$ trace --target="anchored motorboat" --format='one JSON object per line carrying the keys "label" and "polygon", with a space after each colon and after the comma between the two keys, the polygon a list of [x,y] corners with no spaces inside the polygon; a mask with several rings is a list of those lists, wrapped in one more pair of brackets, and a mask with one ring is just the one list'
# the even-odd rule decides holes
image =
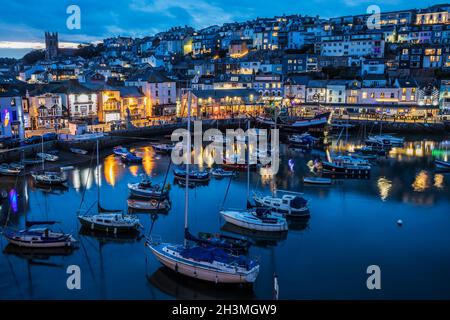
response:
{"label": "anchored motorboat", "polygon": [[153,144],[152,147],[155,151],[155,152],[164,154],[168,154],[172,152],[172,150],[176,147],[172,144]]}
{"label": "anchored motorboat", "polygon": [[293,218],[298,217],[305,217],[310,215],[308,205],[308,201],[301,196],[303,194],[290,192],[287,194],[285,194],[280,197],[271,196],[269,195],[265,196],[258,193],[253,193],[253,199],[257,205],[271,209],[271,211],[280,213],[287,217]]}
{"label": "anchored motorboat", "polygon": [[142,157],[138,156],[134,153],[133,152],[129,152],[125,155],[122,155],[121,158],[122,161],[126,163],[142,163],[143,159]]}
{"label": "anchored motorboat", "polygon": [[86,155],[88,152],[89,151],[77,148],[70,148],[70,151],[73,153],[81,155]]}
{"label": "anchored motorboat", "polygon": [[0,165],[0,175],[11,176],[16,176],[20,174],[21,173],[21,169],[15,168],[8,164],[4,163]]}
{"label": "anchored motorboat", "polygon": [[159,184],[154,184],[149,177],[144,177],[140,182],[136,183],[129,183],[128,186],[130,193],[134,196],[146,198],[151,198],[160,199],[168,197],[168,188],[164,188]]}
{"label": "anchored motorboat", "polygon": [[307,133],[302,133],[304,134],[295,134],[288,136],[288,140],[290,144],[298,147],[309,148],[313,147],[318,141],[319,139],[314,137]]}
{"label": "anchored motorboat", "polygon": [[391,135],[385,134],[381,134],[379,135],[369,136],[368,140],[373,141],[377,141],[381,143],[389,144],[392,146],[403,146],[404,144],[404,138],[396,137]]}
{"label": "anchored motorboat", "polygon": [[63,175],[59,173],[53,172],[46,172],[42,173],[33,173],[31,174],[34,179],[35,182],[39,184],[50,185],[59,185],[63,184],[67,182],[67,178]]}
{"label": "anchored motorboat", "polygon": [[[191,170],[190,172],[189,170],[189,180],[193,182],[206,182],[210,180],[210,173],[206,171]],[[185,180],[186,178],[186,170],[184,169],[174,169],[173,172],[176,179],[181,180]]]}
{"label": "anchored motorboat", "polygon": [[129,152],[127,148],[121,146],[117,146],[113,148],[113,153],[118,156],[126,156]]}
{"label": "anchored motorboat", "polygon": [[237,173],[233,171],[230,171],[224,170],[221,168],[216,168],[211,170],[211,175],[217,178],[228,177],[232,177],[237,175]]}
{"label": "anchored motorboat", "polygon": [[270,209],[266,208],[252,208],[250,209],[233,209],[221,210],[220,212],[225,221],[243,228],[259,231],[272,232],[277,232],[284,231],[288,230],[288,225],[286,219],[277,214],[272,213]]}
{"label": "anchored motorboat", "polygon": [[42,153],[37,153],[36,156],[41,159],[46,161],[55,162],[59,160],[59,157],[55,155],[47,153],[40,152]]}

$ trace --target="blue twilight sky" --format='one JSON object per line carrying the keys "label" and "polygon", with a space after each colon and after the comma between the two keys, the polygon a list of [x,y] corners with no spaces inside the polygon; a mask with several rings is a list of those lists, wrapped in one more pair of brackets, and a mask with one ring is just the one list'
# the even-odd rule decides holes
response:
{"label": "blue twilight sky", "polygon": [[[182,25],[186,24],[198,28],[226,22],[243,21],[260,17],[268,17],[284,14],[298,14],[318,15],[326,17],[365,13],[369,5],[376,4],[380,6],[382,12],[410,8],[420,8],[446,1],[396,0],[234,0],[112,0],[107,1],[79,0],[5,0],[0,5],[0,56],[21,56],[30,48],[41,47],[43,40],[43,34],[45,30],[60,32],[60,41],[67,42],[89,42],[99,40],[109,36],[120,35],[143,36],[166,30],[172,26]],[[73,4],[79,5],[81,12],[81,30],[70,30],[66,29],[67,7]]]}

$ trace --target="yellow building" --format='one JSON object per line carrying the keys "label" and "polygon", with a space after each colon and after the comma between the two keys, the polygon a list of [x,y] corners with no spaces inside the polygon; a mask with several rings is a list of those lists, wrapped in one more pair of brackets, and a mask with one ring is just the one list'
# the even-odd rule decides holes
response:
{"label": "yellow building", "polygon": [[120,93],[119,89],[107,86],[103,86],[98,92],[98,114],[99,122],[103,123],[107,123],[115,121],[121,121],[121,100]]}
{"label": "yellow building", "polygon": [[[237,116],[241,114],[257,115],[264,111],[264,106],[257,91],[252,89],[222,89],[220,90],[193,90],[191,97],[191,115],[200,118],[216,118]],[[183,117],[187,117],[188,93],[183,94],[181,104],[177,113],[178,116]]]}

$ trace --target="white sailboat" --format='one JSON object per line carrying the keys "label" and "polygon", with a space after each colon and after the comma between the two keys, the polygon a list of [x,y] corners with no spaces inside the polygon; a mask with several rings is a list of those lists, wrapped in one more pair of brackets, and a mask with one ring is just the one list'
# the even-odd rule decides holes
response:
{"label": "white sailboat", "polygon": [[[142,227],[139,220],[136,216],[132,215],[123,214],[122,210],[110,210],[102,208],[100,204],[100,188],[98,182],[97,187],[97,209],[98,213],[93,215],[80,209],[78,212],[78,219],[83,226],[92,230],[96,230],[109,233],[110,232],[114,234],[135,231]],[[97,166],[96,170],[97,176],[97,180],[100,181],[99,158],[99,143],[97,138]]]}
{"label": "white sailboat", "polygon": [[[273,232],[280,232],[288,230],[288,224],[286,218],[278,214],[274,214],[270,208],[249,208],[245,209],[231,209],[221,210],[220,213],[223,218],[227,222],[240,227],[256,231]],[[247,164],[247,204],[249,199],[250,166]],[[247,160],[249,159],[247,150]]]}
{"label": "white sailboat", "polygon": [[47,156],[57,157],[52,155],[44,153],[44,141],[42,137],[41,148],[42,148],[41,152],[36,155],[41,159],[42,167],[42,172],[32,172],[31,174],[34,180],[38,184],[51,186],[64,184],[67,182],[67,178],[65,176],[55,172],[45,172],[45,160],[52,161],[54,160],[47,160]]}
{"label": "white sailboat", "polygon": [[[216,247],[205,247],[196,245],[190,246],[186,237],[183,244],[162,243],[148,238],[145,244],[149,249],[162,264],[174,271],[189,277],[210,282],[221,283],[253,283],[256,279],[258,275],[260,266],[257,262],[244,256],[236,256]],[[189,161],[186,161],[185,179],[186,183],[185,190],[185,235],[188,233],[188,205],[189,183]],[[189,90],[188,95],[188,133],[190,131],[191,93]],[[191,142],[189,136],[187,150],[191,150]]]}

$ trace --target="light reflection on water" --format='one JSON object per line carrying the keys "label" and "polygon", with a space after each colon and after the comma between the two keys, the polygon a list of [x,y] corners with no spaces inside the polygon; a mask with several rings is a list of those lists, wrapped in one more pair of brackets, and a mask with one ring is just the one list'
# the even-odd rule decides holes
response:
{"label": "light reflection on water", "polygon": [[378,185],[381,200],[384,201],[388,198],[390,190],[392,189],[392,181],[384,177],[380,177],[377,182],[377,187]]}
{"label": "light reflection on water", "polygon": [[[447,227],[450,223],[448,212],[449,202],[448,174],[434,172],[433,156],[445,149],[438,142],[418,141],[405,144],[405,148],[398,148],[386,158],[374,162],[371,178],[367,180],[345,180],[331,186],[303,186],[302,178],[309,173],[306,164],[318,154],[335,153],[335,148],[331,147],[325,151],[301,152],[281,146],[280,172],[274,177],[259,170],[251,173],[250,188],[268,195],[282,189],[303,192],[310,202],[311,218],[301,226],[291,225],[288,234],[280,238],[266,239],[261,235],[252,235],[259,243],[251,249],[251,255],[260,257],[261,271],[251,297],[270,299],[273,286],[272,276],[275,271],[279,275],[281,298],[371,298],[370,292],[361,289],[361,270],[375,260],[389,272],[382,298],[426,298],[420,289],[426,286],[436,298],[450,298],[450,274],[438,271],[450,269],[450,237]],[[65,284],[66,274],[43,266],[33,267],[33,293],[26,293],[29,282],[26,274],[18,273],[18,289],[11,279],[10,267],[21,271],[26,262],[22,256],[8,255],[9,260],[0,258],[0,279],[13,289],[0,291],[0,297],[16,298],[22,294],[35,298],[101,298],[172,299],[177,297],[176,292],[188,288],[191,296],[223,297],[223,293],[209,286],[187,286],[175,278],[160,272],[160,265],[151,255],[147,255],[142,239],[127,241],[80,234],[75,213],[80,203],[80,190],[87,184],[91,189],[101,183],[102,205],[111,208],[123,208],[128,194],[127,183],[137,181],[142,173],[150,174],[158,183],[162,181],[167,170],[168,156],[155,154],[151,146],[136,147],[136,152],[143,157],[143,165],[124,165],[119,158],[111,155],[101,160],[100,171],[103,179],[97,181],[95,167],[83,166],[70,172],[69,190],[47,194],[37,188],[28,188],[31,179],[22,181],[15,189],[13,179],[1,179],[0,188],[10,193],[12,189],[17,190],[17,214],[10,216],[11,225],[24,226],[24,215],[37,219],[47,218],[63,221],[62,230],[73,233],[85,247],[65,257],[50,257],[49,262],[61,265],[78,264],[88,277],[82,292],[76,296],[61,286],[48,286],[49,282]],[[229,179],[212,179],[209,184],[190,191],[190,226],[193,232],[229,230],[218,214]],[[172,209],[167,215],[151,216],[147,214],[138,214],[146,234],[161,235],[164,240],[181,241],[183,232],[184,188],[174,185],[171,191]],[[237,178],[232,180],[225,207],[245,207],[247,172],[240,172]],[[96,200],[96,193],[86,192],[87,207]],[[341,150],[354,150],[360,144],[351,142]],[[10,207],[8,198],[2,205],[2,214],[6,213]],[[340,277],[330,276],[330,269],[340,269]],[[404,220],[404,227],[398,228],[396,224],[397,219]],[[167,181],[172,184],[174,180],[171,171]],[[43,198],[49,206],[46,212]],[[157,284],[164,283],[164,288],[159,288]],[[124,269],[128,276],[123,280]]]}

